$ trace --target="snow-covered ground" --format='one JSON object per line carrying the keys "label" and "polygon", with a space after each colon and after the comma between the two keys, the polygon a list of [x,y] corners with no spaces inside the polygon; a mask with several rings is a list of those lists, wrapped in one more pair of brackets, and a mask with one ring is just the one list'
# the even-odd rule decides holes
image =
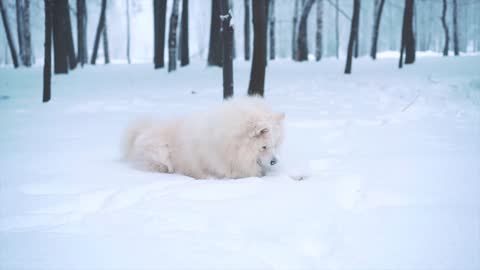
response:
{"label": "snow-covered ground", "polygon": [[[319,63],[293,63],[287,60],[268,63],[266,83],[266,97],[273,107],[287,113],[286,138],[282,153],[283,169],[268,177],[233,180],[194,180],[184,176],[149,173],[135,170],[120,160],[120,137],[130,119],[143,115],[165,117],[205,109],[221,101],[221,69],[207,68],[202,60],[169,75],[163,70],[154,71],[151,65],[117,65],[88,67],[53,79],[53,100],[47,104],[41,104],[42,68],[16,70],[0,68],[0,269],[338,269],[480,269],[480,56],[443,58],[437,57],[419,58],[415,64],[398,71],[397,59],[359,60],[354,62],[352,76],[342,74],[344,62],[329,58]],[[239,60],[235,65],[235,88],[237,95],[243,95],[248,84],[250,64]],[[293,181],[286,174],[308,174],[304,181]]]}

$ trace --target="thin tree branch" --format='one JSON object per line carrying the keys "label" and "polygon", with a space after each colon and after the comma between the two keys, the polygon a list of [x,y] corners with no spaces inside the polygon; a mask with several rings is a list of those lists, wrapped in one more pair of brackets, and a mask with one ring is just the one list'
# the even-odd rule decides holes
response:
{"label": "thin tree branch", "polygon": [[336,7],[335,2],[334,4],[331,0],[327,0],[328,3],[333,7],[339,11],[344,17],[350,21],[351,21],[351,19],[346,12],[341,9],[342,8]]}

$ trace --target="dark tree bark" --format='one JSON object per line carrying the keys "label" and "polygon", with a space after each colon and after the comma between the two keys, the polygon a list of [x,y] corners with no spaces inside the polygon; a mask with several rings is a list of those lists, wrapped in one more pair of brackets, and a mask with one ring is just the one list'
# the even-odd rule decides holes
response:
{"label": "dark tree bark", "polygon": [[181,23],[180,42],[181,46],[180,47],[180,53],[181,57],[180,62],[180,66],[185,66],[189,64],[189,29],[188,25],[189,23],[188,0],[182,0],[182,8]]}
{"label": "dark tree bark", "polygon": [[338,60],[339,56],[339,9],[338,0],[335,0],[335,34],[336,44],[335,42],[336,48],[336,57]]}
{"label": "dark tree bark", "polygon": [[7,15],[7,11],[5,6],[3,2],[3,0],[0,0],[0,10],[5,31],[7,37],[7,41],[9,46],[12,59],[14,67],[17,68],[19,65],[17,53],[13,39]]}
{"label": "dark tree bark", "polygon": [[67,34],[67,15],[65,11],[68,10],[68,5],[67,0],[56,0],[53,5],[53,39],[54,61],[55,62],[54,69],[55,74],[68,74],[69,61],[68,42]]}
{"label": "dark tree bark", "polygon": [[232,15],[229,11],[228,6],[228,0],[220,0],[221,15],[221,29],[223,41],[223,98],[227,99],[233,96],[234,91],[233,78],[233,35],[234,31],[233,26],[231,23]]}
{"label": "dark tree bark", "polygon": [[372,34],[372,43],[371,48],[370,55],[372,59],[376,59],[377,49],[379,31],[380,23],[385,0],[378,0],[375,9],[374,24]]}
{"label": "dark tree bark", "polygon": [[317,7],[316,11],[317,13],[316,24],[317,22],[316,35],[316,44],[315,57],[316,61],[318,61],[322,59],[323,45],[322,35],[323,29],[323,4],[324,6],[323,0],[317,0],[316,3]]}
{"label": "dark tree bark", "polygon": [[173,0],[173,4],[172,11],[170,19],[170,23],[169,36],[168,42],[169,46],[169,55],[168,72],[175,71],[176,69],[177,55],[176,57],[177,49],[177,34],[178,18],[179,0]]}
{"label": "dark tree bark", "polygon": [[77,47],[78,51],[77,56],[77,60],[82,66],[88,63],[88,56],[87,33],[87,18],[86,0],[77,0]]}
{"label": "dark tree bark", "polygon": [[210,31],[209,49],[208,56],[208,66],[222,66],[222,39],[220,35],[220,9],[218,0],[212,0],[211,20]]}
{"label": "dark tree bark", "polygon": [[458,32],[457,13],[457,0],[453,0],[453,23],[453,41],[454,51],[454,55],[457,56],[459,55],[459,47]]}
{"label": "dark tree bark", "polygon": [[443,4],[441,20],[443,28],[445,35],[445,41],[444,45],[443,54],[444,56],[448,56],[449,48],[449,35],[448,26],[446,22],[447,4],[447,0],[443,0]]}
{"label": "dark tree bark", "polygon": [[269,52],[269,56],[271,60],[274,60],[276,56],[275,45],[275,18],[275,0],[269,0],[268,16],[269,22],[269,28],[268,26],[269,34],[269,47],[270,51]]}
{"label": "dark tree bark", "polygon": [[297,33],[296,54],[296,61],[304,61],[308,60],[308,51],[307,28],[307,24],[308,16],[315,1],[316,0],[305,0],[303,5]]}
{"label": "dark tree bark", "polygon": [[[360,20],[358,20],[357,25],[357,31],[355,36],[354,49],[354,53],[353,51],[354,58],[358,58],[359,54],[359,43],[360,25]],[[359,12],[358,17],[360,17],[360,14],[361,10],[359,7]],[[358,4],[361,5],[361,2]]]}
{"label": "dark tree bark", "polygon": [[415,41],[413,29],[413,20],[414,0],[405,0],[405,4],[403,20],[402,32],[400,57],[399,64],[400,69],[403,65],[403,55],[405,51],[405,64],[412,64],[415,60]]}
{"label": "dark tree bark", "polygon": [[53,10],[54,0],[45,0],[45,48],[44,53],[43,76],[43,99],[42,97],[43,102],[47,102],[50,100],[51,96],[52,63],[52,49],[53,15]]}
{"label": "dark tree bark", "polygon": [[54,0],[45,0],[44,2],[45,8],[44,6],[45,16],[45,30],[44,59],[43,82],[43,99],[42,97],[43,102],[48,102],[51,98],[51,56],[52,46],[53,24],[53,10]]}
{"label": "dark tree bark", "polygon": [[244,0],[244,10],[245,14],[244,21],[244,57],[246,61],[250,60],[250,0]]}
{"label": "dark tree bark", "polygon": [[107,28],[106,15],[105,18],[103,30],[102,34],[103,46],[104,58],[104,62],[105,64],[109,64],[110,63],[109,50],[108,33]]}
{"label": "dark tree bark", "polygon": [[163,68],[165,64],[164,58],[165,44],[166,22],[166,10],[167,0],[154,0],[154,65],[155,69]]}
{"label": "dark tree bark", "polygon": [[62,3],[62,11],[64,15],[64,38],[66,39],[67,51],[69,67],[72,70],[76,68],[77,64],[77,58],[75,52],[72,29],[70,13],[70,6],[68,0],[64,0]]}
{"label": "dark tree bark", "polygon": [[292,26],[292,42],[291,46],[292,50],[292,59],[295,60],[296,58],[297,52],[296,54],[297,48],[297,35],[298,17],[299,9],[301,2],[300,4],[300,0],[295,0],[294,5],[294,10]]}
{"label": "dark tree bark", "polygon": [[127,39],[126,52],[127,60],[128,64],[131,64],[130,45],[130,38],[131,40],[130,31],[130,7],[129,0],[126,0],[126,8],[127,26]]}
{"label": "dark tree bark", "polygon": [[107,0],[102,0],[101,7],[101,11],[99,20],[96,32],[94,44],[93,51],[91,59],[91,64],[95,66],[97,58],[98,53],[98,49],[100,41],[101,35],[102,35],[105,24],[106,8]]}
{"label": "dark tree bark", "polygon": [[354,43],[356,43],[356,38],[358,31],[359,20],[360,4],[360,0],[353,0],[353,12],[351,24],[351,28],[348,46],[347,55],[347,60],[345,70],[345,74],[351,74],[352,62],[353,51],[354,47]]}
{"label": "dark tree bark", "polygon": [[267,29],[266,12],[266,0],[255,0],[252,2],[253,16],[254,42],[253,51],[253,56],[249,87],[248,92],[249,95],[258,95],[263,97],[264,95],[265,72],[266,66],[266,55],[267,47],[266,49],[267,38],[266,27]]}
{"label": "dark tree bark", "polygon": [[33,64],[33,60],[30,25],[30,0],[16,0],[17,25],[18,41],[19,46],[20,58],[22,65],[29,67]]}

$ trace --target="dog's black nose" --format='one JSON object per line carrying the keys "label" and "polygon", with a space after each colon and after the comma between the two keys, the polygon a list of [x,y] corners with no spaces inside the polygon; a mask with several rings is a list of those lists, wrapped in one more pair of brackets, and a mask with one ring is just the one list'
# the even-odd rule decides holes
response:
{"label": "dog's black nose", "polygon": [[277,159],[274,157],[271,161],[270,163],[272,167],[274,165],[277,163]]}

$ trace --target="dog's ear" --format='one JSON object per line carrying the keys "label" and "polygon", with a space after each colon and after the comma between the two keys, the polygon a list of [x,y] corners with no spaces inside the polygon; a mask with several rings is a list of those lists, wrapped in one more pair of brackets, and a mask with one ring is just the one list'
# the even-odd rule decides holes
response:
{"label": "dog's ear", "polygon": [[253,138],[257,138],[262,136],[266,134],[270,131],[268,127],[266,125],[258,124],[260,125],[256,125],[250,135]]}
{"label": "dog's ear", "polygon": [[285,118],[285,113],[283,112],[279,113],[274,113],[273,118],[277,123],[282,122]]}

